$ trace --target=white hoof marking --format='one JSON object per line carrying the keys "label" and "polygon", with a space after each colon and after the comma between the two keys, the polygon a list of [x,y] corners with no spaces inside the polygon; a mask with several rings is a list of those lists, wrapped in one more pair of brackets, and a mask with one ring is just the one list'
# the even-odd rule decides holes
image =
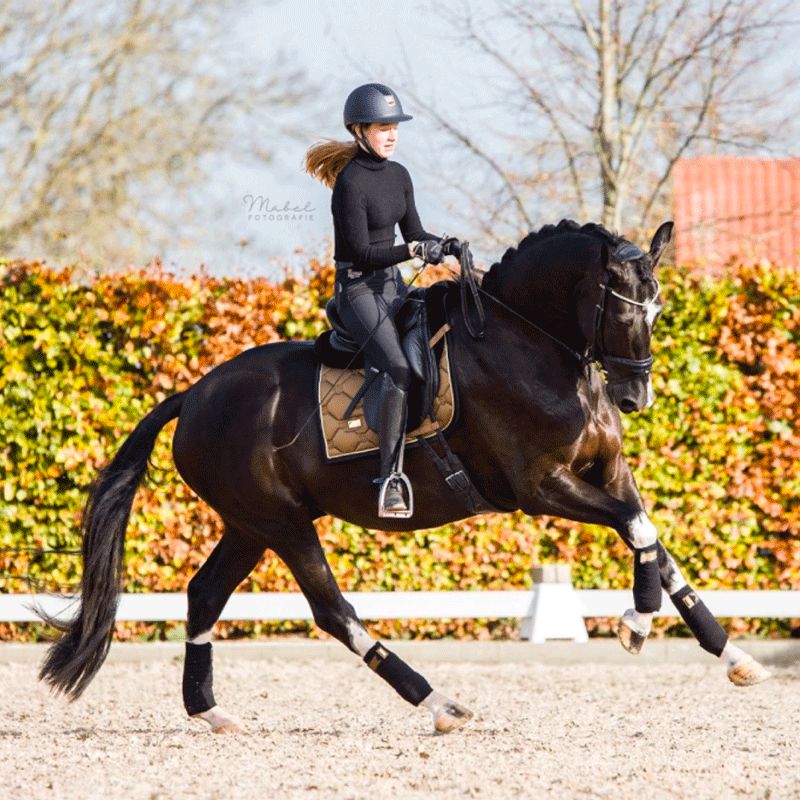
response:
{"label": "white hoof marking", "polygon": [[625,650],[635,655],[639,654],[650,632],[653,614],[649,613],[638,612],[634,609],[628,609],[620,620],[618,631],[618,639]]}
{"label": "white hoof marking", "polygon": [[238,733],[244,733],[245,729],[244,724],[239,720],[226,712],[218,706],[213,706],[211,709],[192,716],[192,719],[201,720],[209,724],[213,733],[223,734]]}
{"label": "white hoof marking", "polygon": [[763,682],[771,677],[771,673],[761,664],[751,657],[748,661],[742,662],[728,669],[727,673],[731,682],[738,686],[751,686]]}
{"label": "white hoof marking", "polygon": [[433,691],[423,702],[432,714],[435,731],[439,733],[449,733],[465,725],[474,715],[469,709],[451,700],[437,691]]}
{"label": "white hoof marking", "polygon": [[456,730],[464,725],[474,717],[473,712],[459,704],[453,702],[446,707],[438,716],[434,718],[434,729],[439,733],[448,733]]}

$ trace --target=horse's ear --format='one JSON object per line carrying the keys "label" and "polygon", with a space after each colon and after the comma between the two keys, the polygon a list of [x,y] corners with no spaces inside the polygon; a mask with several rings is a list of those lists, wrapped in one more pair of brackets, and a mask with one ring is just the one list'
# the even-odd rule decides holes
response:
{"label": "horse's ear", "polygon": [[663,222],[656,232],[651,243],[649,252],[652,268],[655,268],[665,248],[672,238],[674,223],[671,221]]}

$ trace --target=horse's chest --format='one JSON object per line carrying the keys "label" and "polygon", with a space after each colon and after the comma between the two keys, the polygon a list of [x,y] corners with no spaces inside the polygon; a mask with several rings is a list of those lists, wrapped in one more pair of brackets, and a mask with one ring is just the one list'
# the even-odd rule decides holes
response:
{"label": "horse's chest", "polygon": [[575,473],[585,477],[595,467],[602,470],[604,466],[614,461],[616,455],[619,451],[620,438],[611,420],[591,414],[586,421],[575,451],[572,467]]}
{"label": "horse's chest", "polygon": [[590,417],[585,424],[578,442],[578,446],[576,451],[575,466],[577,470],[585,470],[589,468],[600,459],[605,448],[606,442],[606,433],[604,428],[594,417]]}

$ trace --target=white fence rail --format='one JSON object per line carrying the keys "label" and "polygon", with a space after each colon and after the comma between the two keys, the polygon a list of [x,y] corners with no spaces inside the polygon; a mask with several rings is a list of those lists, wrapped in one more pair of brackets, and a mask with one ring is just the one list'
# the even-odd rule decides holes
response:
{"label": "white fence rail", "polygon": [[[632,593],[626,590],[574,590],[569,583],[541,583],[526,591],[471,591],[357,592],[344,594],[362,619],[520,618],[521,636],[535,642],[563,638],[583,641],[587,638],[583,618],[620,616],[632,603]],[[722,617],[800,618],[800,591],[707,591],[700,593],[713,614]],[[313,617],[305,598],[300,593],[236,593],[230,599],[221,615],[222,620],[307,620]],[[178,621],[187,619],[187,596],[182,593],[122,594],[117,616],[117,620],[140,621]],[[68,618],[75,606],[71,599],[45,594],[0,594],[0,622],[25,622],[39,620],[32,608],[36,604],[49,613]],[[677,612],[665,593],[660,616],[678,616]]]}

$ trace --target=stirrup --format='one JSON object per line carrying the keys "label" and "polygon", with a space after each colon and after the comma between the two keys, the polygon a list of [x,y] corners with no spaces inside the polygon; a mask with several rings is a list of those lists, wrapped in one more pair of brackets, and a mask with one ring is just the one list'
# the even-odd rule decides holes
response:
{"label": "stirrup", "polygon": [[[413,494],[410,482],[407,476],[402,472],[395,471],[391,473],[382,483],[379,495],[378,506],[378,516],[384,518],[400,518],[404,519],[409,518],[413,515]],[[405,489],[408,500],[406,509],[388,509],[386,506],[386,495],[390,485],[394,481],[399,481]]]}

